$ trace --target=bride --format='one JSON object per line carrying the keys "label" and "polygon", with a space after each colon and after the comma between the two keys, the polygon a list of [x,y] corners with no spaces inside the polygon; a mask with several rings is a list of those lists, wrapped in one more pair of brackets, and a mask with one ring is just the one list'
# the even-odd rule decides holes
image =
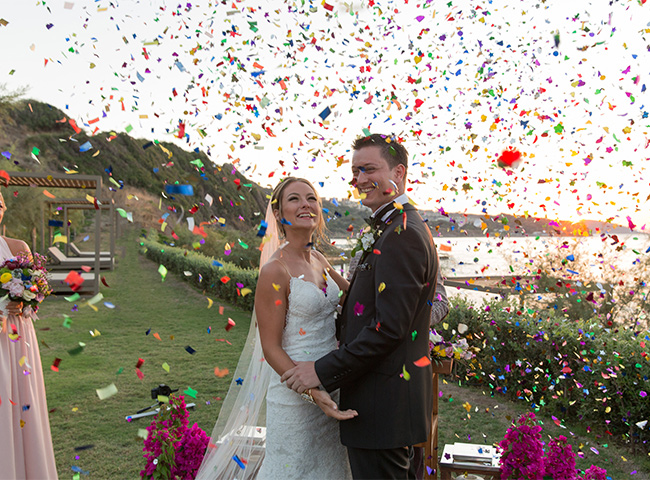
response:
{"label": "bride", "polygon": [[[335,311],[341,293],[347,289],[348,282],[333,270],[323,255],[313,249],[313,239],[322,235],[324,224],[320,198],[310,182],[302,178],[287,177],[274,189],[267,213],[268,227],[260,263],[261,268],[256,289],[255,308],[248,340],[235,373],[233,383],[221,411],[197,479],[297,479],[312,478],[339,479],[351,478],[346,450],[340,443],[338,421],[352,419],[358,414],[354,410],[339,411],[337,407],[338,391],[332,399],[326,391],[312,389],[301,395],[279,382],[281,375],[294,366],[294,361],[316,360],[336,347],[335,328]],[[259,453],[259,439],[262,434],[258,419],[263,408],[263,397],[266,395],[266,433],[265,452],[261,468],[250,461]],[[284,245],[278,246],[279,236],[284,237]]]}

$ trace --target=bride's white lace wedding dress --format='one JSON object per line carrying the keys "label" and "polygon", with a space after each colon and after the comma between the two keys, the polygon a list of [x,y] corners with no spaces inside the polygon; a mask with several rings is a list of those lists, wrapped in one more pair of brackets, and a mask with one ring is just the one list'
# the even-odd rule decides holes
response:
{"label": "bride's white lace wedding dress", "polygon": [[[284,480],[297,479],[333,479],[340,480],[352,478],[346,450],[340,442],[338,421],[326,416],[319,407],[303,400],[301,396],[280,382],[280,376],[273,370],[267,392],[266,431],[266,452],[257,480],[278,479]],[[339,298],[339,288],[328,275],[325,292],[315,284],[296,277],[291,277],[286,323],[283,335],[283,348],[293,361],[314,361],[336,348],[334,312]],[[338,402],[338,391],[333,399]]]}

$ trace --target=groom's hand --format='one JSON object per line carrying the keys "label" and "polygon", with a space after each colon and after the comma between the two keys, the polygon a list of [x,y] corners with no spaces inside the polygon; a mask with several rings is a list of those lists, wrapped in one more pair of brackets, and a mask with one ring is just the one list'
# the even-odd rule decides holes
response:
{"label": "groom's hand", "polygon": [[310,361],[308,362],[296,362],[297,366],[284,372],[281,378],[282,383],[286,381],[288,387],[297,392],[302,393],[308,389],[318,387],[321,383],[315,371],[314,362]]}

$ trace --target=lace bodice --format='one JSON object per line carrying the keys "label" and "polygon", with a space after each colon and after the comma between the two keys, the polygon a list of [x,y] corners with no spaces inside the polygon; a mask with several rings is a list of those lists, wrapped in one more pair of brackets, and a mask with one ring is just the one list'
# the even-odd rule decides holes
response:
{"label": "lace bodice", "polygon": [[327,285],[324,292],[315,284],[298,277],[291,277],[286,320],[283,336],[283,348],[292,359],[297,361],[310,360],[315,360],[336,348],[335,327],[335,311],[339,298],[339,289],[335,282],[327,275]]}

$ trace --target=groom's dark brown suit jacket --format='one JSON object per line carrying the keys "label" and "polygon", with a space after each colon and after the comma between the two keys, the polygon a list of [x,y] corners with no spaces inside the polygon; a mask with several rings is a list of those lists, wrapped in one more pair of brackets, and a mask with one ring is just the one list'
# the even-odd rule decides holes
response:
{"label": "groom's dark brown suit jacket", "polygon": [[429,355],[428,337],[431,306],[436,284],[438,259],[430,230],[412,204],[404,204],[403,211],[395,210],[386,221],[383,233],[372,248],[378,252],[364,254],[352,279],[342,311],[338,319],[340,347],[315,362],[315,370],[322,384],[328,392],[340,388],[340,409],[356,409],[359,415],[353,419],[340,422],[341,441],[343,445],[356,448],[385,449],[409,446],[425,441],[429,434],[432,410],[432,372],[430,364],[424,367],[416,366],[415,362]]}

